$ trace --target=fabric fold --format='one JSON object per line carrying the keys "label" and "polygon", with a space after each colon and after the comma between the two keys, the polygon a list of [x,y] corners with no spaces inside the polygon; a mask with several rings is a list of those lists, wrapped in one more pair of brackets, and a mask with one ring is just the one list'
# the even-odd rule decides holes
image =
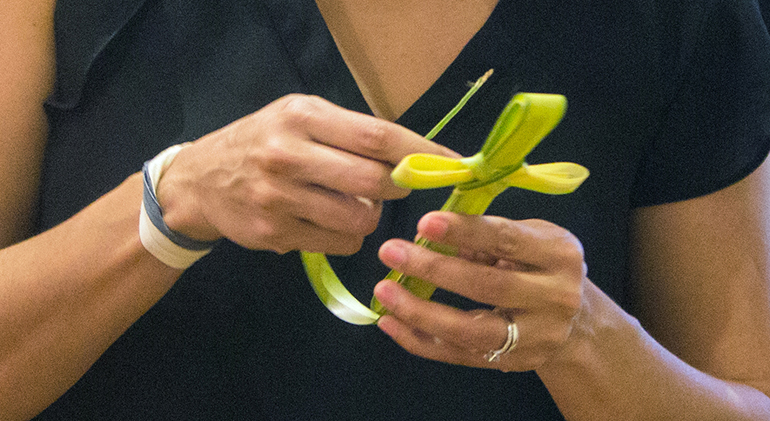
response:
{"label": "fabric fold", "polygon": [[103,50],[143,7],[149,0],[126,0],[119,2],[112,2],[100,0],[58,0],[55,11],[56,33],[56,59],[57,65],[55,90],[46,104],[65,109],[74,108],[80,101],[88,73]]}

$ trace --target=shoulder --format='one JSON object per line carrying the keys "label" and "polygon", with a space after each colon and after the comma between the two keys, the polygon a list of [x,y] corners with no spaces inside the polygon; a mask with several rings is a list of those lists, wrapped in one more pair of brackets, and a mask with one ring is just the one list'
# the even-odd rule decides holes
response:
{"label": "shoulder", "polygon": [[[670,33],[671,45],[665,48],[673,80],[672,89],[665,93],[668,105],[656,135],[647,149],[637,180],[634,204],[640,206],[679,201],[708,194],[724,188],[747,176],[762,163],[770,148],[770,66],[770,40],[756,0],[693,0],[680,2],[658,1],[660,21],[667,24],[661,34]],[[665,35],[660,44],[665,45]]]}

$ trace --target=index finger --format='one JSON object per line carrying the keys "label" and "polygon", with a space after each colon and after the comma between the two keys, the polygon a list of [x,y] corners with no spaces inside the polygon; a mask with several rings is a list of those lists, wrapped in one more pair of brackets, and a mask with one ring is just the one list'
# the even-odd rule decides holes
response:
{"label": "index finger", "polygon": [[426,153],[454,157],[460,156],[450,149],[433,142],[406,128],[397,124],[368,115],[348,110],[338,106],[319,97],[307,96],[293,96],[284,100],[283,109],[292,120],[292,126],[308,134],[316,142],[350,152],[363,157],[395,165],[408,155],[414,153]]}
{"label": "index finger", "polygon": [[431,241],[456,246],[462,254],[472,255],[483,254],[494,260],[514,261],[546,271],[553,271],[583,261],[583,248],[579,241],[567,230],[543,220],[515,221],[500,217],[486,215],[482,216],[464,215],[447,212],[432,212],[425,215],[418,224],[418,235]]}
{"label": "index finger", "polygon": [[401,239],[391,239],[380,246],[379,255],[382,262],[389,267],[405,275],[424,280],[433,284],[437,287],[465,297],[477,302],[496,306],[514,308],[529,308],[537,305],[541,300],[544,284],[542,276],[534,274],[508,270],[442,254]]}

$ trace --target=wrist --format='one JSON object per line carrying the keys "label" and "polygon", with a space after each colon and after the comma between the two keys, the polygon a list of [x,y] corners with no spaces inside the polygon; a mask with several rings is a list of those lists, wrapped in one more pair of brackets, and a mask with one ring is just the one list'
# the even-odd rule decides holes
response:
{"label": "wrist", "polygon": [[158,181],[156,189],[156,196],[159,204],[163,211],[163,219],[170,230],[195,240],[203,242],[212,242],[221,238],[220,233],[206,220],[201,210],[201,203],[195,190],[196,182],[192,174],[184,169],[190,166],[183,164],[189,153],[189,146],[193,145],[188,143],[168,165],[162,176]]}
{"label": "wrist", "polygon": [[210,241],[202,241],[187,236],[169,227],[164,218],[164,211],[157,197],[156,193],[160,180],[176,156],[187,144],[173,146],[163,151],[154,158],[144,164],[142,173],[143,181],[143,198],[141,208],[139,227],[140,239],[145,249],[162,262],[171,267],[179,269],[185,269],[210,252],[216,242]]}
{"label": "wrist", "polygon": [[[638,379],[633,378],[637,368],[650,362],[645,360],[645,334],[638,321],[625,312],[596,286],[588,281],[580,313],[576,317],[572,333],[565,347],[544,365],[537,369],[537,373],[561,410],[568,419],[590,419],[595,420],[616,419],[623,410],[633,412],[636,396],[626,393]],[[624,418],[634,419],[631,415]]]}

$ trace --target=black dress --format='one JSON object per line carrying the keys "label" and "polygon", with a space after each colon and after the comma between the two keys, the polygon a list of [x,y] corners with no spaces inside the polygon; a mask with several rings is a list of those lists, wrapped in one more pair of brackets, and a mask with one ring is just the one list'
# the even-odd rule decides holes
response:
{"label": "black dress", "polygon": [[[591,280],[625,308],[630,308],[634,292],[628,276],[628,221],[633,208],[686,199],[718,190],[746,176],[764,160],[770,144],[770,41],[755,1],[653,1],[648,0],[559,2],[501,0],[490,19],[440,79],[397,122],[425,134],[466,92],[466,83],[494,67],[495,75],[436,140],[467,156],[476,152],[505,103],[518,91],[562,93],[570,103],[564,122],[530,154],[529,162],[575,161],[591,169],[591,177],[575,194],[555,197],[511,189],[496,200],[488,212],[516,219],[543,218],[569,229],[583,241]],[[42,420],[241,420],[245,419],[532,420],[563,419],[535,373],[507,374],[428,361],[407,354],[374,327],[351,326],[333,317],[314,296],[296,253],[251,252],[225,241],[183,275],[171,291],[134,325],[103,355],[76,385],[38,417]],[[47,103],[51,127],[45,162],[38,227],[42,231],[64,220],[141,168],[142,163],[169,145],[198,138],[291,92],[317,94],[349,109],[371,113],[336,48],[313,1],[258,0],[58,0],[56,15],[58,72],[55,92]],[[376,258],[378,245],[391,237],[413,238],[417,218],[444,203],[448,190],[415,192],[406,199],[387,203],[379,227],[355,257],[333,259],[333,264],[356,297],[367,302],[375,283],[388,272]],[[436,299],[465,307],[474,305],[447,293],[439,293]]]}

